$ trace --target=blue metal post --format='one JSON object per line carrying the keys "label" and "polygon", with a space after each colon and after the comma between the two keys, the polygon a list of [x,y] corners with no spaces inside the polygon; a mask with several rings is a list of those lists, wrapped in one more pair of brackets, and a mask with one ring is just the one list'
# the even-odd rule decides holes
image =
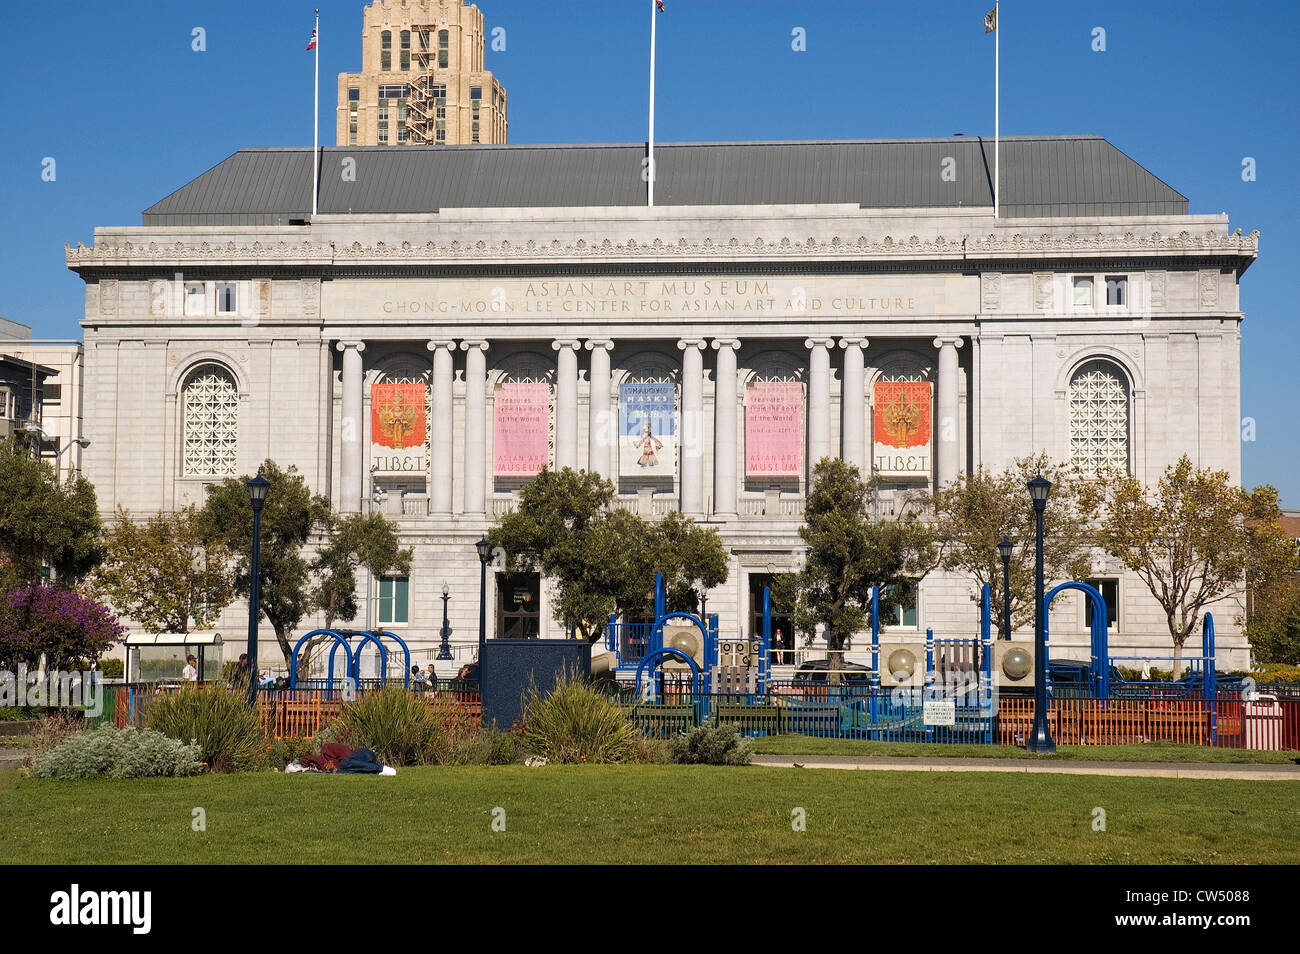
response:
{"label": "blue metal post", "polygon": [[926,668],[925,687],[927,690],[933,685],[934,661],[934,636],[932,628],[927,628],[926,635]]}
{"label": "blue metal post", "polygon": [[654,595],[654,608],[656,620],[666,614],[666,596],[664,578],[662,571],[658,571],[656,575]]}
{"label": "blue metal post", "polygon": [[879,586],[874,586],[872,590],[871,605],[872,673],[871,679],[873,687],[879,687]]}
{"label": "blue metal post", "polygon": [[762,643],[760,649],[759,690],[765,692],[770,668],[770,656],[772,643],[771,604],[770,588],[765,586],[763,593],[763,610]]}

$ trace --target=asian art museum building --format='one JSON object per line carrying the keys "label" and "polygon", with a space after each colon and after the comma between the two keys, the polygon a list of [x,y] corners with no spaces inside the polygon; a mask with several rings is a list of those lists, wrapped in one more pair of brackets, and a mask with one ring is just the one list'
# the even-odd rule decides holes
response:
{"label": "asian art museum building", "polygon": [[[253,473],[265,458],[293,466],[343,513],[378,505],[415,552],[410,578],[377,581],[376,620],[422,651],[437,646],[446,583],[458,663],[472,659],[478,632],[479,568],[474,543],[542,468],[589,468],[616,482],[618,505],[650,518],[678,510],[719,531],[730,558],[730,579],[707,595],[723,633],[754,632],[762,586],[797,563],[807,478],[813,462],[833,454],[884,478],[893,492],[935,487],[981,465],[994,471],[1037,451],[1088,470],[1117,466],[1152,484],[1181,454],[1240,478],[1240,277],[1257,255],[1257,235],[1230,230],[1226,215],[1188,214],[1188,200],[1101,137],[1061,136],[1002,140],[1000,216],[993,216],[991,143],[976,138],[659,145],[654,205],[647,208],[643,144],[340,147],[321,150],[319,210],[313,216],[310,148],[243,149],[146,210],[140,226],[96,228],[92,245],[68,248],[67,264],[85,280],[85,430],[96,442],[84,465],[106,515],[121,507],[139,516],[200,502],[213,479]],[[1142,583],[1099,553],[1092,572],[1113,610],[1111,646],[1129,655],[1171,653],[1164,617]],[[922,580],[915,604],[884,623],[896,635],[973,636],[972,581],[938,571]],[[544,580],[489,574],[487,635],[558,635]],[[1071,593],[1052,604],[1053,654],[1088,656],[1083,601]],[[1235,603],[1217,607],[1221,669],[1248,664]],[[905,429],[886,411],[901,400],[921,411]],[[218,628],[240,633],[243,603],[232,606]],[[278,659],[265,623],[261,659]]]}

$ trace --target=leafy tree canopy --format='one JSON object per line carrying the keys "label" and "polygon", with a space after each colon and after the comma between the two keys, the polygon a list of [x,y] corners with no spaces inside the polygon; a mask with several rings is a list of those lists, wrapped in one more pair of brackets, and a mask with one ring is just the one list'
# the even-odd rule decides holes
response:
{"label": "leafy tree canopy", "polygon": [[33,458],[13,440],[0,441],[0,590],[39,582],[43,563],[51,565],[60,580],[78,582],[97,565],[103,557],[102,538],[103,530],[93,486],[79,475],[60,484],[50,464]]}

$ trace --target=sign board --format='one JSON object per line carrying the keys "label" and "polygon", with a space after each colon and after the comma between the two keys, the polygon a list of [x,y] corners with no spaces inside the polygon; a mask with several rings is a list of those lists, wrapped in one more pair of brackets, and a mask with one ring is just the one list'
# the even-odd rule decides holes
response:
{"label": "sign board", "polygon": [[675,474],[677,433],[675,407],[675,385],[670,382],[624,383],[619,386],[619,474],[624,477],[647,476],[672,478]]}
{"label": "sign board", "polygon": [[494,395],[494,476],[508,478],[525,478],[534,476],[548,467],[550,459],[550,387],[547,383],[506,382],[497,388]]}
{"label": "sign board", "polygon": [[428,459],[426,386],[422,383],[382,383],[374,383],[371,388],[371,461],[378,466],[375,472],[381,474],[414,473],[424,474],[428,468]]}
{"label": "sign board", "polygon": [[952,727],[956,725],[956,701],[952,699],[924,699],[923,704],[923,725],[929,727]]}
{"label": "sign board", "polygon": [[931,471],[932,424],[931,419],[931,382],[899,381],[879,381],[874,384],[872,425],[873,441],[873,469],[876,474],[891,476],[913,476],[928,477]]}
{"label": "sign board", "polygon": [[747,389],[745,405],[745,473],[747,477],[798,477],[802,474],[803,451],[803,410],[802,383],[797,382],[756,382]]}

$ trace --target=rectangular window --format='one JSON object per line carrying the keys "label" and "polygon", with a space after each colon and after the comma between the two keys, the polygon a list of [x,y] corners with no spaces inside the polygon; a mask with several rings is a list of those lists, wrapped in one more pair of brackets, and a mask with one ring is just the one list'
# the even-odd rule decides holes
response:
{"label": "rectangular window", "polygon": [[[359,88],[349,88],[348,93],[348,100],[352,103],[359,103]],[[357,107],[353,106],[354,110]]]}
{"label": "rectangular window", "polygon": [[1091,277],[1075,277],[1073,280],[1073,302],[1076,307],[1091,307],[1092,303],[1093,281]]}
{"label": "rectangular window", "polygon": [[447,113],[447,106],[436,106],[436,119],[441,119],[445,120]]}
{"label": "rectangular window", "polygon": [[388,143],[389,139],[389,132],[387,123],[381,123],[378,127],[378,142],[382,144]]}
{"label": "rectangular window", "polygon": [[382,122],[389,120],[389,108],[387,103],[385,100],[381,100],[378,106],[377,119]]}
{"label": "rectangular window", "polygon": [[48,403],[57,402],[61,401],[61,384],[46,383],[41,385],[42,401]]}
{"label": "rectangular window", "polygon": [[385,50],[381,52],[381,70],[386,71],[391,71],[391,51]]}
{"label": "rectangular window", "polygon": [[205,312],[205,289],[203,283],[186,283],[185,288],[185,296],[184,313],[188,316],[202,316]]}
{"label": "rectangular window", "polygon": [[409,135],[408,129],[404,124],[398,126],[398,143],[407,143]]}
{"label": "rectangular window", "polygon": [[439,68],[444,69],[448,68],[449,46],[449,33],[446,29],[439,31],[439,41],[438,64]]}
{"label": "rectangular window", "polygon": [[409,577],[383,578],[379,581],[378,608],[377,617],[380,625],[400,625],[409,623]]}
{"label": "rectangular window", "polygon": [[1107,305],[1120,306],[1126,304],[1126,276],[1107,276],[1106,283]]}
{"label": "rectangular window", "polygon": [[405,71],[410,69],[410,53],[409,49],[404,49],[400,51],[400,69]]}
{"label": "rectangular window", "polygon": [[446,132],[445,123],[440,122],[437,124],[436,135],[436,142],[446,142]]}
{"label": "rectangular window", "polygon": [[470,92],[470,96],[471,100],[482,100],[482,87],[471,87]]}
{"label": "rectangular window", "polygon": [[431,87],[432,96],[436,99],[445,100],[447,93],[445,84],[437,84]]}
{"label": "rectangular window", "polygon": [[[902,599],[889,615],[882,614],[882,625],[889,627],[902,627],[915,629],[917,625],[917,589],[915,585],[911,585],[903,595]],[[888,585],[882,589],[882,599],[889,589]]]}
{"label": "rectangular window", "polygon": [[[1101,594],[1106,607],[1108,630],[1118,630],[1119,623],[1118,602],[1118,579],[1094,579],[1085,581],[1089,585],[1097,589]],[[1092,600],[1084,596],[1084,627],[1091,627],[1093,616]]]}
{"label": "rectangular window", "polygon": [[232,314],[236,312],[237,306],[236,283],[216,283],[216,310],[218,314]]}

